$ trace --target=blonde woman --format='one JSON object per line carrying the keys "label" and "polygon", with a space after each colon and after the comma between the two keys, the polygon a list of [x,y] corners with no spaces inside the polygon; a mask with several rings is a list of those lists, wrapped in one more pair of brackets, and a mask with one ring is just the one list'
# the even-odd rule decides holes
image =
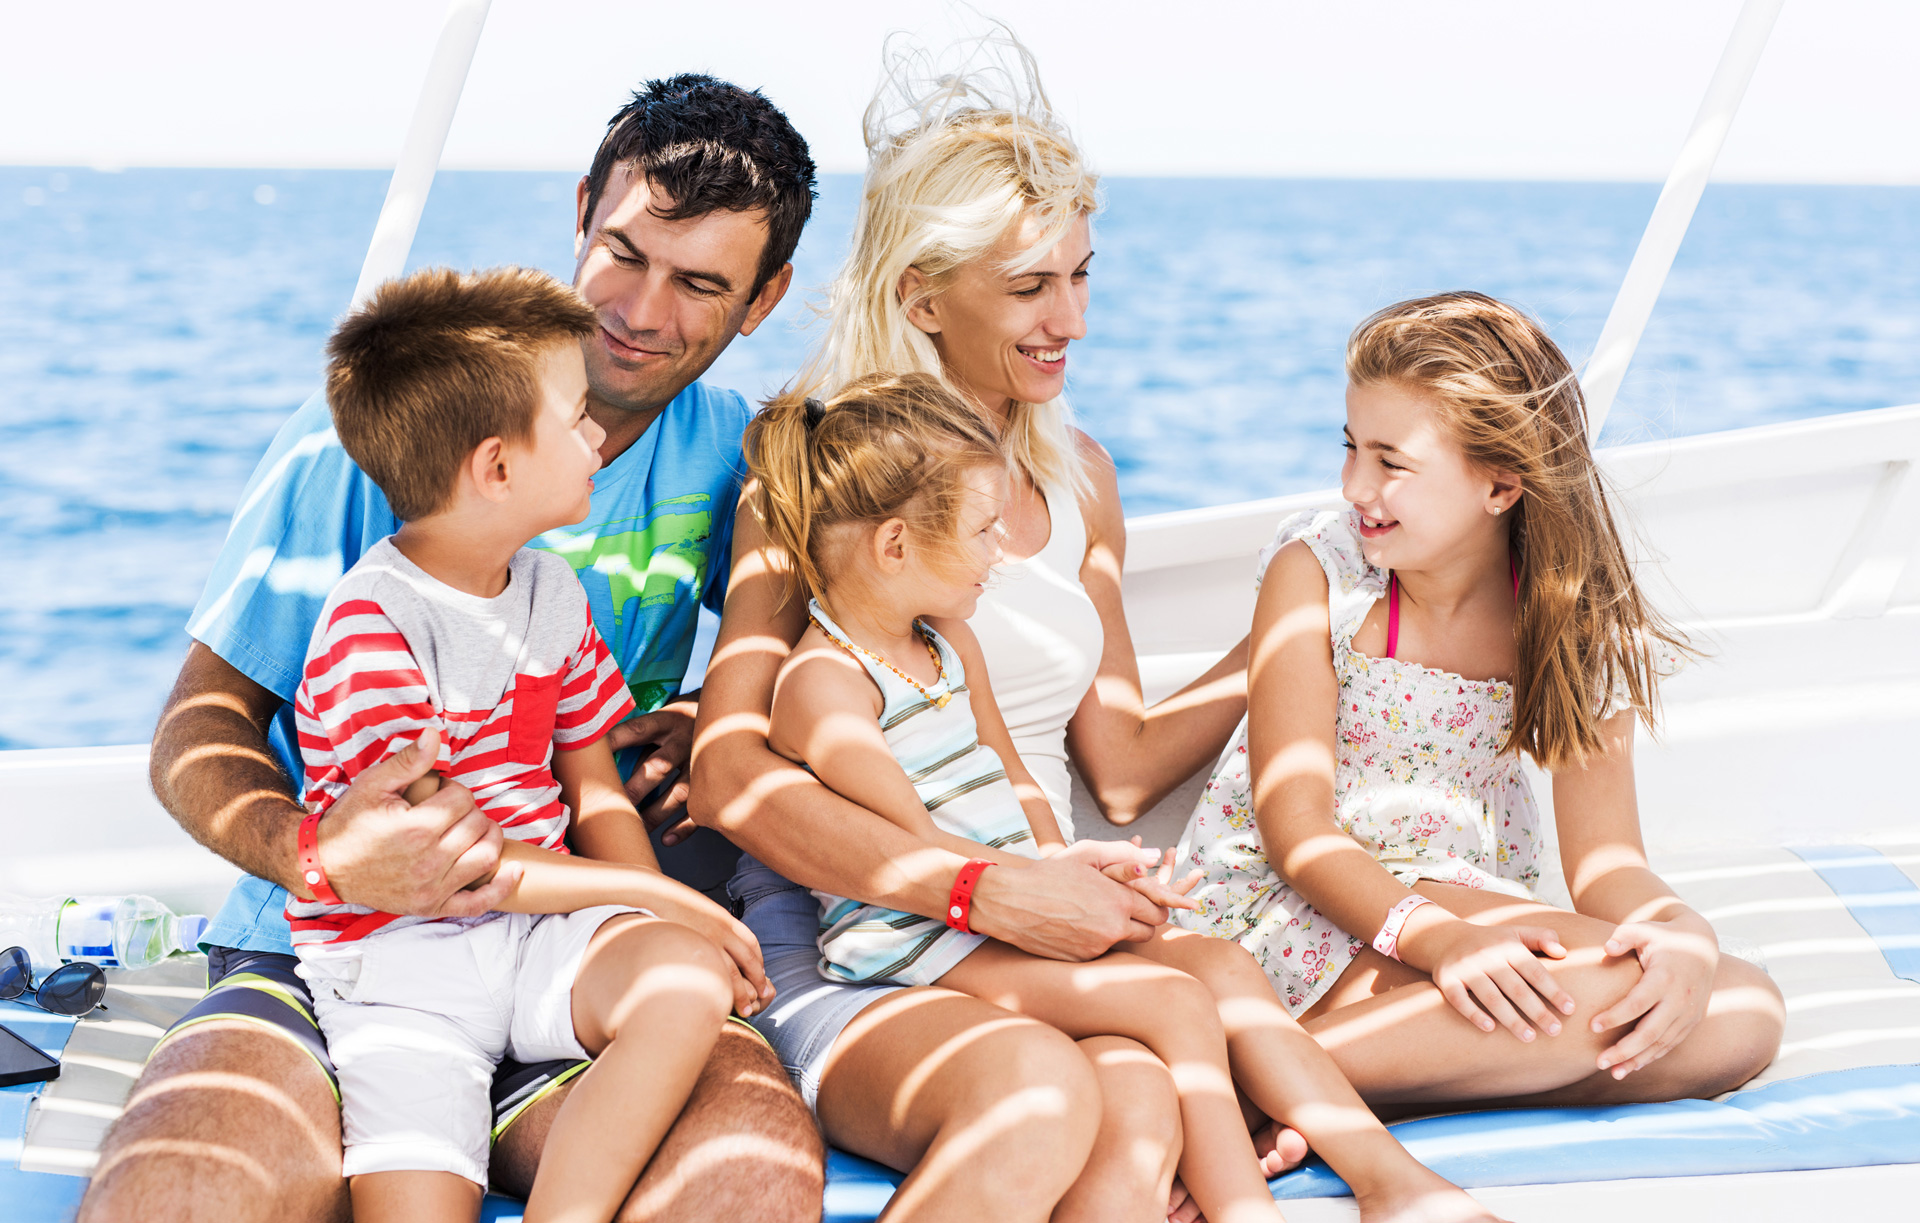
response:
{"label": "blonde woman", "polygon": [[[967,857],[930,845],[828,790],[766,744],[775,676],[806,624],[804,606],[783,597],[785,561],[750,515],[740,517],[725,617],[702,695],[689,811],[748,851],[731,890],[762,945],[778,997],[758,1019],[835,1144],[911,1173],[890,1208],[890,1218],[1149,1219],[1163,1214],[1180,1150],[1177,1100],[1169,1070],[1137,1042],[1110,1036],[1072,1042],[1053,1027],[950,990],[822,981],[817,969],[818,909],[809,888],[903,912],[944,919],[959,905],[971,930],[1053,960],[1084,961],[1150,937],[1168,915],[1137,876],[1155,860],[1125,844],[1085,841],[1022,870],[989,870],[967,881]],[[1003,545],[1009,560],[972,621],[1015,746],[1070,840],[1066,760],[1072,756],[1109,819],[1127,822],[1216,755],[1244,711],[1244,646],[1171,701],[1145,708],[1119,596],[1125,531],[1112,464],[1098,445],[1071,427],[1061,396],[1069,346],[1084,336],[1095,179],[1047,105],[1024,49],[999,35],[974,45],[994,63],[953,73],[902,55],[866,119],[871,161],[852,255],[832,291],[828,339],[802,382],[824,394],[876,370],[938,376],[987,416],[1016,461]]]}

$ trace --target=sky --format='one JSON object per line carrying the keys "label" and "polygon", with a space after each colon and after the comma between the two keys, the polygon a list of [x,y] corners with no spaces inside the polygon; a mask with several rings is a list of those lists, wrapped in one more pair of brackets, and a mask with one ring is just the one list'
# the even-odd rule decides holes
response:
{"label": "sky", "polygon": [[[1037,56],[1050,92],[1096,166],[1110,174],[1538,179],[1662,179],[1680,145],[1739,8],[1739,0],[1189,0],[1028,0],[998,7],[983,0],[979,12],[1005,15]],[[444,0],[337,0],[299,5],[252,0],[91,0],[85,4],[0,0],[0,164],[330,167],[392,164],[444,13]],[[581,169],[607,117],[640,78],[700,69],[764,91],[795,120],[825,171],[857,170],[864,161],[858,117],[876,82],[883,38],[899,29],[936,41],[982,19],[943,0],[714,0],[654,6],[626,0],[495,0],[442,164],[464,168]],[[1722,181],[1920,182],[1920,105],[1912,94],[1912,49],[1920,44],[1917,0],[1788,0],[1718,166]]]}

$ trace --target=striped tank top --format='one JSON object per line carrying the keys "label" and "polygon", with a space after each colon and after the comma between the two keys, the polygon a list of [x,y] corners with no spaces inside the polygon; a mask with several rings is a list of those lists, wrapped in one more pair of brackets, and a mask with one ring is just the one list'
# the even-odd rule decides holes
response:
{"label": "striped tank top", "polygon": [[[939,657],[940,678],[924,692],[862,649],[848,651],[866,670],[883,694],[880,724],[884,738],[937,826],[948,832],[980,844],[1035,858],[1037,847],[1024,812],[997,753],[979,742],[963,665],[949,643],[923,623],[916,625]],[[854,982],[886,981],[912,985],[933,984],[983,941],[985,936],[960,933],[937,920],[862,903],[815,890],[821,906],[819,971],[830,979]],[[843,643],[852,642],[814,600],[808,609],[824,630]]]}

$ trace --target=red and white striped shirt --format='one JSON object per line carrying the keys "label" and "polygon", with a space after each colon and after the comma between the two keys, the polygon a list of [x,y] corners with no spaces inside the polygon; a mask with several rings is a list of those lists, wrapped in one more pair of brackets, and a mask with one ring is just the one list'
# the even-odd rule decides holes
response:
{"label": "red and white striped shirt", "polygon": [[[514,838],[564,853],[569,815],[550,765],[552,751],[580,748],[595,742],[635,708],[617,664],[594,626],[584,592],[568,563],[553,554],[523,548],[512,560],[507,590],[490,600],[442,584],[409,561],[388,539],[377,544],[344,576],[322,609],[294,702],[296,728],[305,771],[304,801],[309,811],[329,808],[360,773],[410,744],[429,726],[442,734],[439,774],[470,789],[479,808]],[[295,947],[361,938],[388,926],[430,919],[391,916],[354,904],[330,905],[291,898],[286,911]]]}

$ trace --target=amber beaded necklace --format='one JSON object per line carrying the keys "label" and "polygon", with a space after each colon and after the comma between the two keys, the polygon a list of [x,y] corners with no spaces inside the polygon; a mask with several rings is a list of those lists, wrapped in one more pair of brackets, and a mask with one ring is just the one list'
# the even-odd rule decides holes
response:
{"label": "amber beaded necklace", "polygon": [[[809,619],[832,642],[849,653],[870,659],[897,675],[917,690],[937,709],[944,709],[953,697],[950,691],[936,696],[924,685],[879,655],[860,646],[841,636],[810,612]],[[915,632],[926,647],[936,667],[936,686],[945,683],[944,667],[938,649],[931,638],[931,631],[918,620],[914,620]]]}

